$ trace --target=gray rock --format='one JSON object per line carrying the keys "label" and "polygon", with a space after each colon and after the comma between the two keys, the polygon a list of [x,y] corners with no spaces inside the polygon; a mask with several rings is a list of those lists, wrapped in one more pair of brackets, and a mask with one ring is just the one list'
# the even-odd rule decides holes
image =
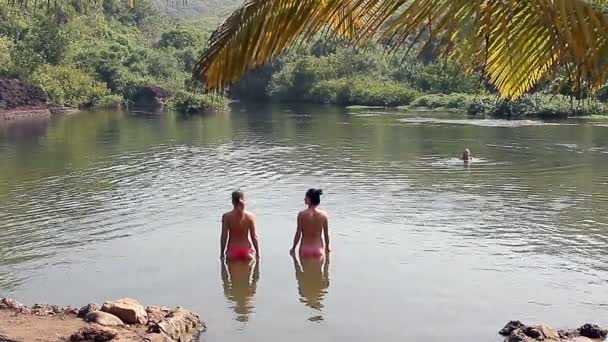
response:
{"label": "gray rock", "polygon": [[542,334],[540,330],[536,327],[532,326],[527,326],[523,328],[522,329],[523,333],[527,336],[532,338],[541,340]]}
{"label": "gray rock", "polygon": [[593,339],[598,339],[605,340],[608,334],[608,330],[600,328],[598,325],[591,324],[587,323],[579,328],[578,330],[581,336],[586,337]]}
{"label": "gray rock", "polygon": [[506,324],[499,332],[500,335],[507,336],[511,334],[514,330],[524,327],[524,324],[520,321],[516,320],[518,321],[511,321]]}
{"label": "gray rock", "polygon": [[538,341],[551,342],[594,342],[603,341],[608,333],[605,329],[602,329],[596,325],[586,324],[578,329],[556,329],[548,325],[529,326],[517,321],[510,321],[500,332],[501,335],[505,335],[505,342],[534,342]]}
{"label": "gray rock", "polygon": [[0,309],[9,309],[14,310],[24,306],[24,305],[18,302],[14,299],[12,298],[7,297],[0,299]]}
{"label": "gray rock", "polygon": [[153,305],[148,307],[147,306],[146,311],[148,315],[148,324],[157,323],[161,322],[172,310],[169,308],[161,306],[157,306]]}
{"label": "gray rock", "polygon": [[95,325],[90,325],[80,329],[76,332],[70,336],[70,341],[88,341],[103,342],[113,340],[118,334],[117,330],[102,327]]}
{"label": "gray rock", "polygon": [[171,95],[169,91],[163,88],[158,86],[150,85],[138,88],[132,98],[133,103],[137,106],[152,107],[163,107]]}
{"label": "gray rock", "polygon": [[541,325],[536,328],[541,332],[545,340],[546,339],[559,340],[560,338],[560,334],[559,336],[558,330],[548,325]]}
{"label": "gray rock", "polygon": [[114,315],[106,312],[98,311],[92,311],[87,314],[84,318],[85,321],[98,324],[102,326],[123,326],[124,324],[121,319]]}
{"label": "gray rock", "polygon": [[76,308],[70,306],[64,307],[66,308],[61,309],[61,312],[65,315],[72,315],[76,316],[78,314],[79,310]]}
{"label": "gray rock", "polygon": [[580,336],[569,339],[563,340],[561,341],[564,342],[598,342],[597,338],[593,340],[589,338],[581,336]]}
{"label": "gray rock", "polygon": [[149,342],[177,342],[165,334],[161,332],[159,333],[149,333],[144,336],[144,341]]}
{"label": "gray rock", "polygon": [[113,314],[119,318],[125,323],[130,324],[146,324],[148,320],[147,313],[143,305],[136,300],[131,298],[123,298],[113,301],[109,301],[104,303],[101,309],[101,311]]}
{"label": "gray rock", "polygon": [[6,309],[11,310],[18,313],[27,314],[31,314],[31,310],[26,306],[25,305],[18,302],[14,299],[6,297],[7,298],[4,298],[0,299],[0,309]]}
{"label": "gray rock", "polygon": [[89,313],[93,311],[98,311],[100,310],[100,306],[98,304],[94,303],[90,303],[86,305],[79,309],[77,317],[83,318]]}
{"label": "gray rock", "polygon": [[505,342],[529,342],[534,340],[524,334],[521,328],[519,329],[514,330],[505,338]]}
{"label": "gray rock", "polygon": [[166,334],[170,338],[176,341],[190,341],[194,337],[200,334],[200,332],[204,329],[204,325],[197,314],[191,311],[181,308],[177,308],[167,315],[161,322],[153,324],[149,328],[149,332],[160,333]]}
{"label": "gray rock", "polygon": [[44,304],[34,304],[30,309],[32,314],[38,316],[52,316],[61,312],[60,308],[56,305]]}

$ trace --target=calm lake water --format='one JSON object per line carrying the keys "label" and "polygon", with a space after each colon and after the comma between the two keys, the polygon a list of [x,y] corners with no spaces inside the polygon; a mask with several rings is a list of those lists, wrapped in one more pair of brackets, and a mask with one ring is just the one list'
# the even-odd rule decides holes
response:
{"label": "calm lake water", "polygon": [[[134,296],[146,304],[182,305],[197,310],[209,325],[204,341],[446,341],[496,341],[496,333],[510,318],[573,327],[589,321],[608,326],[608,124],[570,121],[549,124],[536,121],[469,120],[457,114],[350,111],[326,107],[279,107],[235,105],[232,112],[184,118],[176,115],[97,111],[28,121],[0,121],[0,296],[14,296],[25,303],[46,302],[76,305],[124,296]],[[230,192],[238,187],[246,191],[249,209],[257,213],[262,256],[258,265],[222,265],[218,257],[220,214],[230,208]],[[288,256],[297,212],[303,208],[304,192],[311,186],[325,189],[322,206],[329,211],[333,250],[329,264],[299,263]],[[455,159],[466,145],[479,159],[467,166]]]}

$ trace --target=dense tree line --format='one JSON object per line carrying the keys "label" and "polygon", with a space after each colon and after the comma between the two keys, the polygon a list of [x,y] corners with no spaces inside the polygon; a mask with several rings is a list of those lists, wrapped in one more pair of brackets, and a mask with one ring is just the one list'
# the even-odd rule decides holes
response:
{"label": "dense tree line", "polygon": [[300,102],[345,105],[350,106],[374,106],[464,110],[472,114],[492,114],[506,116],[520,116],[529,115],[554,116],[607,114],[608,108],[604,102],[608,100],[608,87],[601,90],[597,96],[587,92],[581,93],[571,87],[563,73],[558,73],[552,78],[540,83],[533,92],[515,101],[498,98],[495,90],[485,80],[483,74],[476,72],[467,72],[461,66],[450,61],[412,53],[389,55],[380,43],[356,48],[348,47],[345,42],[318,40],[312,43],[299,44],[273,63],[250,72],[230,91],[233,97],[256,100],[263,99],[280,102]]}
{"label": "dense tree line", "polygon": [[57,104],[70,106],[103,104],[130,100],[135,92],[142,86],[159,85],[178,95],[181,101],[207,101],[205,97],[197,97],[186,92],[191,70],[207,38],[209,25],[203,27],[196,21],[171,21],[164,17],[147,1],[136,1],[132,8],[127,1],[115,0],[105,0],[101,2],[81,3],[48,9],[43,7],[26,9],[0,8],[0,77],[29,80],[38,85],[47,93],[51,101]]}

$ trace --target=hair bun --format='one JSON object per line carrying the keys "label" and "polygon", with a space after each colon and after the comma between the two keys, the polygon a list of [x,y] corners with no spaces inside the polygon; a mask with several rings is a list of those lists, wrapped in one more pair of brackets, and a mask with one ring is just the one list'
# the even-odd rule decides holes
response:
{"label": "hair bun", "polygon": [[317,189],[317,191],[318,195],[322,195],[323,194],[323,190],[321,189]]}

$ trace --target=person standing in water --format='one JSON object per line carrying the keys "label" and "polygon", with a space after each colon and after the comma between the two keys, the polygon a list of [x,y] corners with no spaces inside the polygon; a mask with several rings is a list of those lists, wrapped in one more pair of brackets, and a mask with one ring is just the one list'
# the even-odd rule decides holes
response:
{"label": "person standing in water", "polygon": [[309,189],[306,193],[305,198],[305,202],[308,208],[299,213],[297,219],[297,227],[292,248],[289,253],[293,255],[299,242],[300,244],[300,257],[322,257],[330,252],[330,246],[328,224],[328,216],[326,212],[318,208],[320,201],[320,197],[323,193],[321,189]]}
{"label": "person standing in water", "polygon": [[232,198],[233,209],[222,216],[222,228],[220,242],[220,258],[224,258],[224,254],[228,260],[242,259],[243,260],[251,260],[254,256],[259,259],[260,253],[255,220],[255,216],[251,213],[245,210],[245,200],[244,193],[240,191],[233,191]]}
{"label": "person standing in water", "polygon": [[471,153],[469,149],[467,148],[463,151],[461,159],[465,162],[473,161],[472,160],[473,158]]}

